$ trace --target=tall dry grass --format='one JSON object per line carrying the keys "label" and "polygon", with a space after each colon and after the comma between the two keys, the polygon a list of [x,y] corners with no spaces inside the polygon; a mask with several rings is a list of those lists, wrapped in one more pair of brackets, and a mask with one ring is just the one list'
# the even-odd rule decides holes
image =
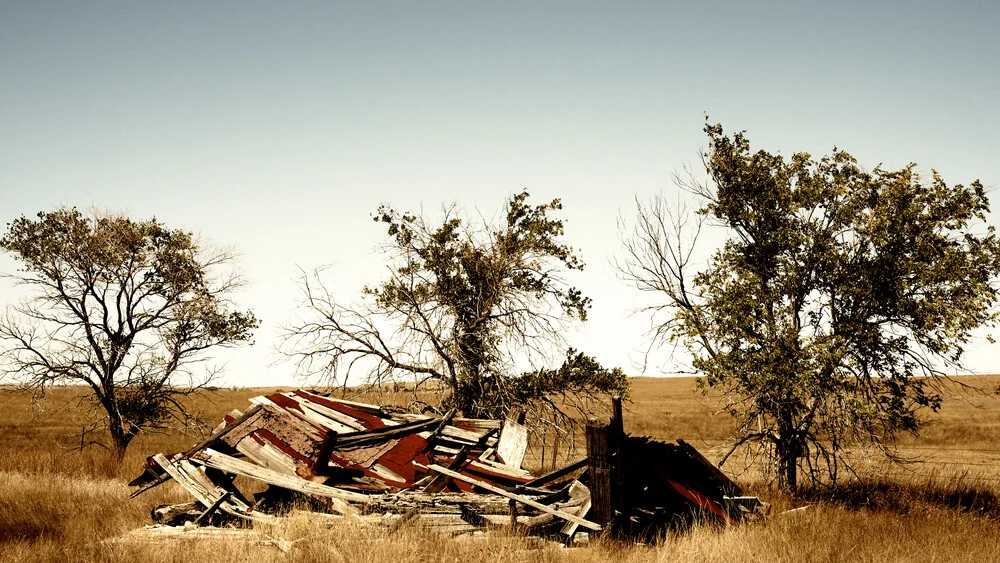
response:
{"label": "tall dry grass", "polygon": [[[805,513],[729,528],[701,526],[685,534],[667,537],[653,545],[632,545],[597,539],[585,548],[534,547],[533,539],[502,535],[451,540],[415,526],[390,535],[383,530],[352,525],[333,527],[301,516],[260,530],[288,550],[237,541],[187,540],[157,543],[105,541],[150,523],[148,512],[154,505],[188,501],[187,494],[171,482],[135,499],[128,499],[127,480],[139,472],[145,457],[154,452],[183,450],[201,437],[194,431],[139,437],[121,464],[101,449],[74,451],[83,419],[79,411],[34,410],[23,395],[0,392],[0,561],[243,561],[269,563],[288,561],[363,561],[367,563],[421,561],[585,561],[989,561],[1000,555],[1000,462],[1000,397],[965,392],[951,391],[940,416],[921,436],[900,440],[901,451],[921,457],[924,461],[901,468],[882,465],[873,460],[865,483],[848,483],[835,490],[804,491],[799,499],[786,497],[757,482],[751,489],[775,505],[775,511],[811,503]],[[633,402],[626,406],[625,421],[627,431],[666,440],[685,439],[712,457],[718,455],[732,428],[726,417],[713,417],[714,400],[696,395],[692,380],[639,378],[633,381]],[[233,408],[246,408],[246,399],[267,390],[228,390],[198,399],[194,405],[211,424]],[[49,404],[73,404],[75,389],[55,390]],[[1000,377],[983,377],[968,381],[987,389],[996,389]],[[382,401],[406,402],[406,392],[382,396]]]}

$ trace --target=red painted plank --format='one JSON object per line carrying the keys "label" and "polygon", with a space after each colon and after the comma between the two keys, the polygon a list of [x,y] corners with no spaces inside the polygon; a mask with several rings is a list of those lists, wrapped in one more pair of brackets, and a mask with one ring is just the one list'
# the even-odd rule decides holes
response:
{"label": "red painted plank", "polygon": [[733,522],[717,503],[695,490],[678,483],[666,477],[667,482],[680,494],[701,508],[710,511],[720,517],[728,524]]}
{"label": "red painted plank", "polygon": [[[534,478],[530,477],[517,477],[494,471],[482,464],[478,464],[473,461],[463,465],[458,471],[461,473],[470,475],[495,485],[518,485],[530,482]],[[442,463],[448,463],[455,458],[442,457],[438,459]]]}
{"label": "red painted plank", "polygon": [[302,413],[303,411],[296,401],[280,393],[274,393],[266,396],[266,398],[285,409],[297,411]]}
{"label": "red painted plank", "polygon": [[303,398],[352,417],[362,424],[367,429],[376,429],[386,426],[383,420],[379,417],[340,403],[326,399],[326,398],[299,390],[294,393]]}

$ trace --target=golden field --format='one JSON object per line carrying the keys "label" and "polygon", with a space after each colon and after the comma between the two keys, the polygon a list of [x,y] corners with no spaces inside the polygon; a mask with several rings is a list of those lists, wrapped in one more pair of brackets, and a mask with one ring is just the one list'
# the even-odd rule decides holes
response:
{"label": "golden field", "polygon": [[[260,531],[275,542],[260,544],[232,540],[184,540],[150,543],[107,540],[150,523],[149,511],[154,505],[191,500],[171,482],[130,501],[126,482],[140,472],[145,456],[185,449],[201,437],[195,429],[140,436],[132,445],[123,463],[115,462],[104,450],[94,447],[78,452],[80,428],[88,421],[78,402],[79,389],[56,389],[50,393],[44,410],[31,406],[28,396],[10,391],[0,392],[0,426],[3,438],[0,461],[0,561],[363,561],[367,563],[423,561],[771,561],[988,561],[1000,558],[1000,396],[996,395],[1000,376],[963,377],[961,381],[983,392],[949,386],[944,407],[918,437],[905,437],[899,441],[899,452],[916,460],[903,466],[888,466],[883,460],[857,453],[857,466],[868,484],[850,484],[835,496],[809,492],[806,498],[791,499],[768,488],[751,466],[748,472],[732,461],[725,468],[778,510],[810,504],[804,513],[728,528],[705,526],[646,546],[597,540],[582,548],[533,547],[533,540],[512,536],[446,539],[419,528],[405,529],[391,536],[380,530],[353,526],[333,528],[302,516]],[[632,380],[632,400],[625,408],[625,430],[666,440],[684,439],[712,458],[722,455],[732,426],[724,415],[713,416],[717,401],[696,395],[693,378],[637,378]],[[246,408],[246,398],[270,391],[263,389],[226,389],[194,399],[192,405],[211,426],[232,408]],[[378,399],[368,394],[356,398],[402,403],[405,393],[387,394]]]}

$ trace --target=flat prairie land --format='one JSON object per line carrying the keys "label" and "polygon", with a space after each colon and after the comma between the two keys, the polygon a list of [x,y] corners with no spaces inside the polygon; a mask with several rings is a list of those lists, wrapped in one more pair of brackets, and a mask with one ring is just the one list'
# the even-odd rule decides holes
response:
{"label": "flat prairie land", "polygon": [[[946,400],[939,414],[926,413],[927,424],[919,436],[903,436],[897,444],[898,452],[912,462],[897,466],[857,451],[854,463],[864,482],[850,482],[835,494],[818,489],[794,498],[776,492],[745,459],[731,459],[724,468],[753,492],[774,505],[773,513],[809,504],[806,511],[728,528],[704,525],[645,546],[594,538],[589,546],[576,548],[535,547],[533,539],[504,534],[448,539],[416,526],[393,533],[353,525],[334,527],[301,516],[260,530],[256,540],[177,540],[156,543],[108,540],[150,523],[149,510],[156,505],[191,500],[172,482],[131,500],[126,482],[139,473],[148,454],[184,450],[203,436],[206,428],[180,428],[138,437],[121,463],[95,445],[80,451],[80,432],[89,419],[81,388],[52,389],[43,408],[32,404],[28,395],[0,390],[0,561],[243,561],[275,563],[285,561],[443,562],[650,561],[993,561],[1000,554],[1000,376],[974,376],[945,387]],[[712,414],[720,407],[718,397],[697,395],[693,378],[634,378],[624,417],[627,432],[671,441],[683,438],[714,460],[722,457],[733,430],[728,416]],[[247,399],[273,389],[226,389],[192,399],[192,407],[210,427],[232,408],[246,409]],[[353,393],[353,398],[384,403],[405,404],[409,393]],[[536,446],[528,463],[546,466]],[[83,444],[103,437],[87,435]]]}

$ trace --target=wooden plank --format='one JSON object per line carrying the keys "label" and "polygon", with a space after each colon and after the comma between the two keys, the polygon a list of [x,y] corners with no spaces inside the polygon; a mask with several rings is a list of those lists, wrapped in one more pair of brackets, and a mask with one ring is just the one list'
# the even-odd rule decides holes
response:
{"label": "wooden plank", "polygon": [[224,416],[222,421],[214,428],[212,435],[215,435],[223,431],[227,426],[232,424],[243,416],[243,413],[237,409],[232,409],[228,414]]}
{"label": "wooden plank", "polygon": [[212,442],[220,439],[228,435],[235,430],[240,427],[252,417],[259,415],[260,408],[258,405],[254,405],[231,423],[198,444],[188,450],[188,453],[198,451],[205,447]]}
{"label": "wooden plank", "polygon": [[576,523],[586,528],[597,531],[601,530],[602,526],[586,520],[576,515],[564,511],[558,510],[529,498],[509,492],[505,490],[487,483],[461,474],[443,467],[436,465],[430,465],[429,469],[449,476],[455,479],[463,481],[491,492],[517,501],[542,511],[553,514],[565,520]]}
{"label": "wooden plank", "polygon": [[444,492],[432,495],[406,490],[383,496],[375,507],[380,509],[395,505],[407,508],[414,506],[420,507],[425,513],[444,510],[451,512],[456,512],[459,505],[465,504],[473,507],[481,513],[498,514],[506,515],[508,511],[507,498],[496,495],[468,493],[450,493]]}
{"label": "wooden plank", "polygon": [[486,472],[494,473],[508,477],[519,482],[526,482],[532,479],[533,475],[527,471],[520,468],[513,468],[507,465],[494,462],[490,460],[481,460],[477,458],[470,461],[470,467]]}
{"label": "wooden plank", "polygon": [[341,413],[350,417],[366,428],[373,429],[395,424],[393,421],[384,418],[380,408],[375,406],[334,399],[304,392],[301,392],[300,396],[320,405]]}
{"label": "wooden plank", "polygon": [[496,452],[505,465],[514,469],[520,469],[527,449],[528,441],[528,432],[526,427],[512,420],[508,419],[504,424],[500,436]]}
{"label": "wooden plank", "polygon": [[[449,477],[441,473],[437,473],[432,478],[430,482],[423,488],[423,492],[427,494],[435,494],[440,492],[447,486],[450,481]],[[464,447],[449,464],[447,468],[450,470],[457,470],[466,460],[468,453],[468,447]]]}
{"label": "wooden plank", "polygon": [[296,475],[296,471],[298,466],[293,458],[281,450],[266,442],[262,444],[255,440],[254,435],[249,435],[236,444],[235,449],[257,464],[266,468],[290,475]]}
{"label": "wooden plank", "polygon": [[[575,514],[584,518],[591,507],[592,503],[590,492],[588,488],[578,481],[574,481],[570,487],[569,492],[571,498],[580,499],[582,504]],[[561,534],[572,537],[578,528],[578,524],[571,522],[567,522],[560,531]]]}
{"label": "wooden plank", "polygon": [[438,419],[432,419],[421,421],[393,426],[385,426],[380,428],[359,432],[340,434],[334,447],[338,449],[376,444],[397,437],[417,433],[423,430],[431,428],[438,424]]}
{"label": "wooden plank", "polygon": [[321,404],[325,401],[341,404],[366,413],[377,416],[384,416],[384,412],[380,406],[322,395],[300,389],[293,392],[305,397],[311,401]]}
{"label": "wooden plank", "polygon": [[[335,419],[325,414],[328,412],[336,412],[326,408],[324,412],[319,412],[319,406],[304,400],[298,400],[298,403],[302,410],[302,415],[311,422],[318,425],[327,430],[342,433],[352,432],[365,429],[361,425],[355,422],[350,425]],[[345,415],[342,415],[343,419],[352,420]]]}
{"label": "wooden plank", "polygon": [[[285,432],[292,432],[292,436],[280,438],[290,445],[294,445],[297,435],[303,435],[307,441],[321,442],[326,434],[327,428],[312,421],[303,413],[297,402],[282,395],[276,394],[263,399],[267,401],[261,405],[268,410],[271,416],[268,422],[273,425],[280,425],[275,428],[285,428]],[[275,402],[271,397],[280,398],[281,402],[295,405],[295,408]],[[275,430],[269,426],[267,427],[273,431]],[[278,432],[274,434],[280,436]]]}
{"label": "wooden plank", "polygon": [[539,477],[525,484],[526,487],[533,487],[542,486],[548,483],[573,472],[577,470],[582,469],[588,466],[588,458],[584,458],[578,461]]}
{"label": "wooden plank", "polygon": [[451,425],[447,425],[441,430],[441,435],[449,438],[466,441],[474,443],[478,443],[482,438],[492,430],[487,430],[484,432],[477,432],[465,430]]}
{"label": "wooden plank", "polygon": [[206,508],[212,505],[218,499],[205,490],[186,476],[183,472],[162,454],[157,454],[153,456],[153,460],[161,466],[179,485],[187,491]]}
{"label": "wooden plank", "polygon": [[327,407],[313,400],[311,395],[305,392],[300,391],[296,391],[288,396],[292,399],[297,401],[304,410],[309,410],[328,419],[330,422],[345,427],[342,429],[333,428],[340,433],[362,430],[366,428],[362,423],[348,415]]}
{"label": "wooden plank", "polygon": [[386,466],[379,463],[375,463],[370,466],[369,470],[378,478],[385,482],[389,485],[401,488],[405,488],[409,483],[405,478]]}
{"label": "wooden plank", "polygon": [[501,421],[492,419],[477,419],[456,417],[452,422],[452,425],[466,430],[479,432],[482,433],[494,429],[500,429],[501,425]]}
{"label": "wooden plank", "polygon": [[456,412],[456,408],[451,408],[441,420],[440,424],[436,428],[430,435],[424,438],[429,442],[435,439],[449,424],[451,420],[454,416]]}
{"label": "wooden plank", "polygon": [[[229,544],[241,543],[245,545],[262,546],[271,546],[287,553],[295,542],[270,537],[260,532],[251,529],[239,528],[188,527],[178,526],[147,526],[129,532],[123,535],[103,541],[110,543],[140,543],[145,546],[169,543],[175,543],[179,540],[199,541],[220,540]],[[209,552],[199,547],[197,552],[202,553]]]}
{"label": "wooden plank", "polygon": [[209,448],[193,456],[192,460],[220,470],[238,474],[292,490],[333,499],[334,509],[345,514],[357,514],[360,510],[346,503],[352,502],[365,503],[375,500],[371,496],[352,492],[316,483],[297,477],[293,477],[240,460],[213,450]]}
{"label": "wooden plank", "polygon": [[194,520],[194,525],[199,525],[213,514],[232,494],[232,493],[228,491],[221,496],[209,507]]}

